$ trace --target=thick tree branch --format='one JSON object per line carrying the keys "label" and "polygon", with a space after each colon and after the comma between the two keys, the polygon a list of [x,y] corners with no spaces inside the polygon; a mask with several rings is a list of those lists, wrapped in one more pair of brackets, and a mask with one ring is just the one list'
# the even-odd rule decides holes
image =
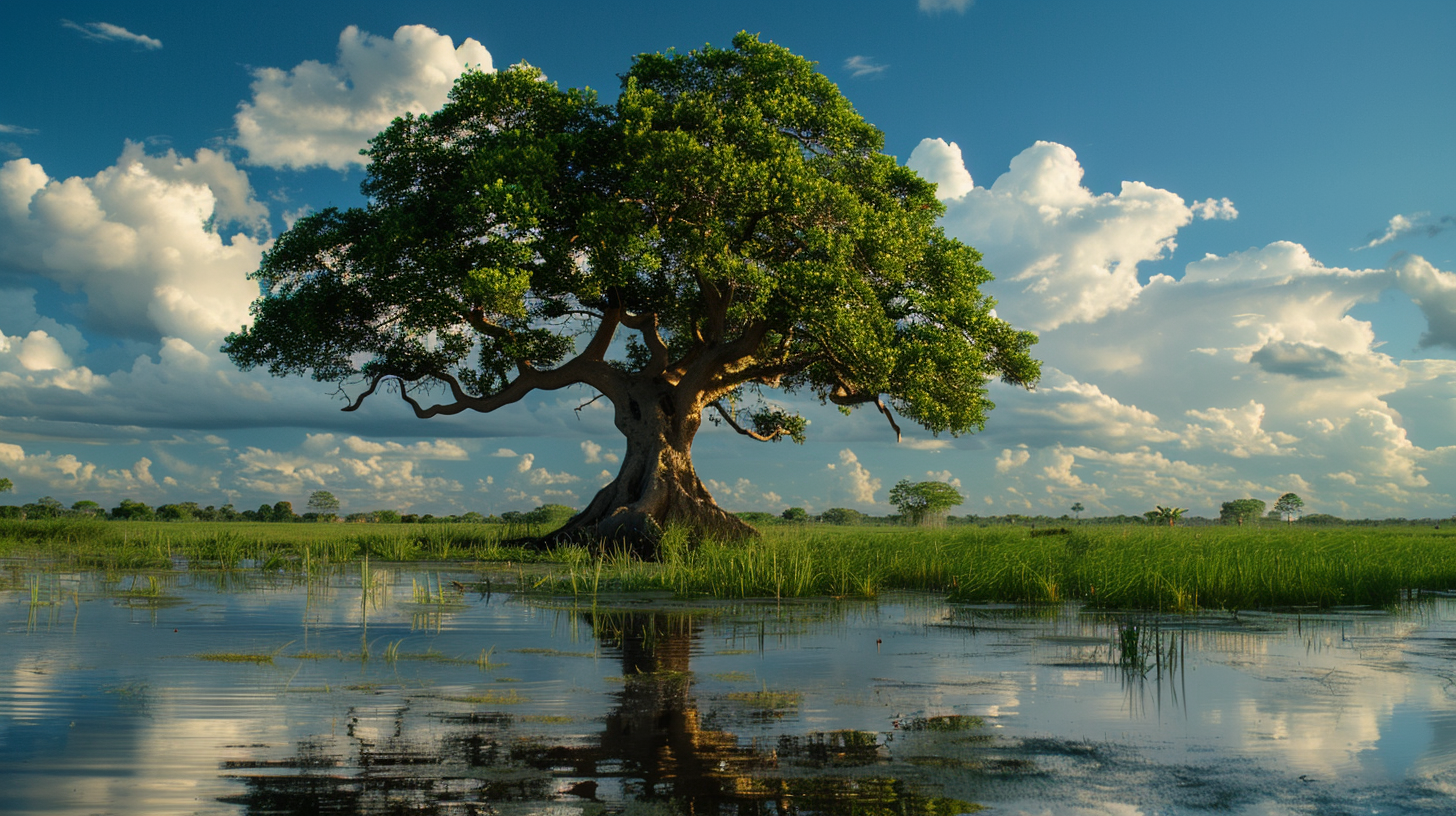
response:
{"label": "thick tree branch", "polygon": [[780,437],[789,435],[790,431],[782,427],[776,428],[774,432],[766,435],[744,427],[740,425],[723,405],[720,400],[715,400],[709,405],[717,410],[724,422],[732,429],[742,435],[764,442],[770,442]]}
{"label": "thick tree branch", "polygon": [[635,315],[623,312],[621,316],[622,325],[641,333],[645,345],[651,355],[646,373],[650,376],[656,376],[665,372],[668,366],[668,349],[658,330],[659,325],[657,313],[651,312]]}
{"label": "thick tree branch", "polygon": [[900,426],[897,424],[892,414],[881,398],[876,397],[875,403],[880,412],[884,415],[895,432],[897,444],[902,440],[902,434]]}
{"label": "thick tree branch", "polygon": [[[472,395],[465,391],[454,376],[445,372],[430,372],[426,373],[382,370],[372,375],[369,387],[343,411],[354,411],[387,380],[399,381],[401,398],[410,405],[418,418],[457,414],[466,410],[487,413],[517,402],[534,390],[551,391],[577,384],[588,384],[614,400],[625,393],[626,383],[623,375],[605,361],[605,355],[619,322],[620,309],[611,308],[606,311],[591,341],[583,351],[566,363],[554,369],[535,369],[525,362],[520,363],[520,372],[516,378],[494,393],[483,396]],[[425,407],[408,394],[408,384],[424,379],[433,379],[443,383],[450,389],[453,402]]]}
{"label": "thick tree branch", "polygon": [[486,319],[484,311],[477,306],[465,311],[463,316],[469,325],[481,334],[504,340],[515,340],[515,333]]}
{"label": "thick tree branch", "polygon": [[834,404],[847,407],[853,407],[872,402],[876,407],[886,418],[896,434],[897,443],[902,440],[902,431],[889,409],[883,402],[882,395],[878,393],[858,392],[851,391],[844,383],[840,382],[827,394],[829,401]]}

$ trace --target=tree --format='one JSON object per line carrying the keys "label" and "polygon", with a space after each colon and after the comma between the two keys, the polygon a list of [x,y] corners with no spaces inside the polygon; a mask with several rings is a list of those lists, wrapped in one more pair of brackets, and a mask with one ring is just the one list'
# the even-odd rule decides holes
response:
{"label": "tree", "polygon": [[1274,506],[1274,511],[1278,513],[1281,518],[1291,523],[1298,514],[1304,505],[1303,499],[1291,492],[1280,496]]}
{"label": "tree", "polygon": [[1188,510],[1184,508],[1156,506],[1155,510],[1145,514],[1150,520],[1165,521],[1170,528],[1175,526],[1177,520]]}
{"label": "tree", "polygon": [[899,510],[901,515],[912,524],[918,525],[943,513],[950,508],[962,504],[964,500],[960,493],[952,486],[943,482],[931,481],[912,483],[907,479],[901,479],[890,492],[889,499]]}
{"label": "tree", "polygon": [[12,491],[14,486],[10,478],[0,477],[0,493]]}
{"label": "tree", "polygon": [[292,507],[291,502],[285,501],[279,501],[272,506],[269,520],[277,522],[294,522],[298,518]]}
{"label": "tree", "polygon": [[124,498],[117,507],[113,508],[110,512],[112,518],[118,520],[150,520],[154,518],[154,512],[152,508],[144,503]]}
{"label": "tree", "polygon": [[857,525],[863,523],[866,514],[850,508],[830,508],[820,515],[819,520],[824,523],[836,525]]}
{"label": "tree", "polygon": [[552,526],[564,524],[578,513],[574,508],[560,504],[545,504],[523,514],[523,520],[528,523],[546,526]]}
{"label": "tree", "polygon": [[804,508],[798,507],[789,507],[782,512],[780,517],[786,521],[801,523],[809,521],[810,517],[808,513]]}
{"label": "tree", "polygon": [[1222,503],[1220,511],[1220,520],[1226,523],[1235,523],[1241,526],[1247,521],[1256,521],[1264,515],[1266,506],[1262,500],[1247,498]]}
{"label": "tree", "polygon": [[157,519],[164,521],[187,521],[193,519],[196,508],[196,504],[192,502],[161,505],[155,511]]}
{"label": "tree", "polygon": [[1071,512],[1075,515],[1078,520],[1080,519],[1080,512],[1084,512],[1085,508],[1081,502],[1076,502],[1070,508]]}
{"label": "tree", "polygon": [[324,490],[318,490],[311,493],[307,503],[309,510],[317,513],[320,520],[331,520],[335,515],[341,503],[331,492]]}
{"label": "tree", "polygon": [[105,514],[105,509],[97,502],[90,500],[80,500],[73,503],[71,510],[80,515],[92,517],[97,517]]}
{"label": "tree", "polygon": [[27,504],[22,507],[25,517],[31,519],[51,519],[58,518],[66,514],[66,509],[61,501],[49,496],[45,496],[33,503]]}
{"label": "tree", "polygon": [[991,279],[975,250],[943,234],[934,186],[883,153],[883,138],[809,61],[743,33],[730,48],[637,56],[612,107],[600,104],[591,91],[561,91],[530,66],[463,74],[439,113],[399,119],[370,143],[364,208],[324,210],[298,220],[262,259],[252,325],[229,336],[224,348],[236,365],[338,384],[351,412],[377,392],[394,393],[420,418],[499,410],[533,393],[583,385],[608,401],[627,444],[620,471],[553,539],[623,538],[651,556],[655,531],[674,521],[723,537],[756,536],[755,530],[718,507],[694,471],[690,448],[704,416],[759,441],[802,440],[807,420],[761,397],[768,388],[804,393],[848,411],[871,405],[899,431],[892,409],[934,433],[961,434],[985,427],[988,379],[1030,387],[1040,368],[1028,352],[1036,337],[999,320],[978,287]]}

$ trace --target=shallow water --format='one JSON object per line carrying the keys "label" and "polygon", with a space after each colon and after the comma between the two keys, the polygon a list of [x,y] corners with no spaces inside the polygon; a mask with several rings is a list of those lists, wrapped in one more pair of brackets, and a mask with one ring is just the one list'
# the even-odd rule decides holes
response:
{"label": "shallow water", "polygon": [[874,602],[704,603],[634,598],[546,599],[489,591],[503,582],[463,568],[371,567],[306,581],[255,572],[190,573],[112,578],[93,573],[8,573],[0,661],[0,812],[31,813],[898,813],[950,814],[985,807],[1008,814],[1303,813],[1456,813],[1456,600],[1435,598],[1398,614],[1361,611],[1156,617],[1091,613],[1074,606],[1035,610],[951,605],[925,595],[891,595]]}

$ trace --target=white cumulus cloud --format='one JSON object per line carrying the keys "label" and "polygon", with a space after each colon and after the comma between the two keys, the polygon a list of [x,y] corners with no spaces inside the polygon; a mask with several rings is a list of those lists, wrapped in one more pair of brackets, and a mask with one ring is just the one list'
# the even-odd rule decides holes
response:
{"label": "white cumulus cloud", "polygon": [[338,170],[365,164],[358,152],[393,120],[406,113],[430,113],[442,106],[453,83],[466,69],[493,70],[491,55],[477,40],[467,39],[456,48],[452,39],[420,24],[397,28],[392,38],[374,36],[351,25],[340,34],[335,62],[326,64],[310,59],[290,69],[264,68],[255,71],[251,100],[241,104],[235,118],[236,144],[247,151],[249,163],[273,167],[298,169],[322,165]]}
{"label": "white cumulus cloud", "polygon": [[853,502],[864,505],[872,505],[876,503],[875,494],[882,486],[882,480],[873,476],[850,448],[840,450],[838,466],[829,465],[840,473],[840,486],[847,491]]}
{"label": "white cumulus cloud", "polygon": [[23,158],[0,164],[0,259],[86,295],[85,319],[88,327],[125,337],[147,340],[171,336],[210,346],[249,321],[248,307],[257,294],[257,284],[246,277],[258,267],[266,243],[240,231],[224,239],[219,227],[232,223],[255,229],[266,219],[266,209],[254,199],[246,176],[219,153],[203,149],[190,159],[172,153],[148,157],[140,144],[128,143],[116,164],[91,177],[50,178],[41,166]]}
{"label": "white cumulus cloud", "polygon": [[948,143],[941,139],[926,139],[921,141],[912,152],[906,165],[927,180],[937,184],[937,198],[942,200],[959,198],[974,189],[974,181],[966,168],[960,146],[954,142]]}
{"label": "white cumulus cloud", "polygon": [[[1074,321],[1092,321],[1130,306],[1142,291],[1137,274],[1138,264],[1161,258],[1174,249],[1176,232],[1193,219],[1193,212],[1178,195],[1137,181],[1124,181],[1119,192],[1096,194],[1082,185],[1083,169],[1071,148],[1051,142],[1038,142],[1013,159],[1008,170],[988,188],[974,187],[949,203],[944,222],[947,231],[981,250],[998,279],[989,290],[1001,301],[1000,315],[1016,324],[1046,330]],[[932,145],[924,154],[927,165],[934,159],[939,177],[953,177],[949,150]]]}

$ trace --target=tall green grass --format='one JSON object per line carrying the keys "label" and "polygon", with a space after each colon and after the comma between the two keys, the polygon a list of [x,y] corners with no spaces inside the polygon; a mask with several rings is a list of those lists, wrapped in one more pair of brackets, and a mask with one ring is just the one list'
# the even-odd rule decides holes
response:
{"label": "tall green grass", "polygon": [[0,521],[0,557],[31,557],[62,564],[109,569],[229,569],[243,567],[305,571],[367,557],[384,561],[553,561],[552,569],[524,588],[580,596],[605,592],[666,591],[682,597],[787,598],[819,596],[872,597],[887,590],[927,590],[968,602],[1044,603],[1076,600],[1102,607],[1179,611],[1304,606],[1391,605],[1414,591],[1456,589],[1456,534],[1412,528],[1369,528],[1329,530],[1248,528],[1080,527],[1067,534],[1035,536],[1018,527],[927,529],[812,526],[767,528],[760,541],[744,544],[697,541],[684,529],[668,529],[661,544],[662,561],[648,564],[620,552],[595,559],[585,548],[567,547],[543,554],[502,543],[520,532],[500,525],[388,525],[111,522],[63,521]]}
{"label": "tall green grass", "polygon": [[505,525],[381,525],[226,523],[109,522],[92,520],[0,521],[0,557],[32,557],[70,565],[108,569],[223,568],[310,569],[369,557],[387,561],[451,560],[512,561],[541,560],[542,554],[503,543],[521,531]]}
{"label": "tall green grass", "polygon": [[681,596],[745,597],[872,596],[886,590],[944,591],[954,601],[1044,603],[1077,600],[1101,607],[1179,611],[1306,606],[1391,605],[1414,591],[1456,589],[1456,537],[1427,531],[1391,530],[1329,531],[1088,527],[1065,535],[1032,537],[1027,530],[1008,528],[940,530],[830,528],[768,529],[760,542],[750,545],[727,545],[710,541],[690,548],[686,533],[670,530],[664,541],[662,563],[650,565],[619,554],[594,563],[579,556],[549,588],[574,592],[667,590]]}

